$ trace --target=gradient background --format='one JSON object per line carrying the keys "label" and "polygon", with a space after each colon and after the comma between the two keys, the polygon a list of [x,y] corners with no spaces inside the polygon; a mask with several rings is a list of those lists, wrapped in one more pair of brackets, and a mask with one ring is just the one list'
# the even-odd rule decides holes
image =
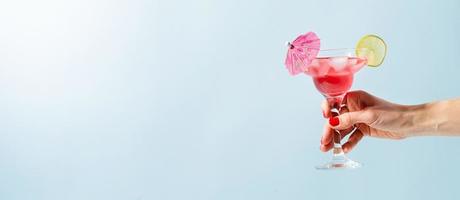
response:
{"label": "gradient background", "polygon": [[350,156],[366,165],[363,169],[352,171],[317,171],[312,167],[329,159],[331,155],[319,152],[319,140],[324,120],[319,106],[322,99],[307,76],[290,77],[283,64],[286,51],[284,43],[307,31],[314,31],[322,38],[322,48],[353,47],[361,36],[372,33],[382,36],[390,48],[385,63],[378,69],[366,68],[359,72],[353,87],[402,104],[413,104],[459,96],[460,14],[460,1],[333,1],[329,0],[307,1],[206,1],[89,0],[71,1],[48,0],[36,1],[15,0],[0,2],[0,200],[70,199],[153,200],[215,199],[219,200],[258,199],[459,199],[458,186],[460,163],[459,138],[440,138],[428,137],[394,141],[365,138]]}

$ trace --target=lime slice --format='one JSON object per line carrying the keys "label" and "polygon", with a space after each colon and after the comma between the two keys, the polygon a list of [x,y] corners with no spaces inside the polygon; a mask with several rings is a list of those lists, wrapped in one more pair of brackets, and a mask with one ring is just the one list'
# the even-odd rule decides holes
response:
{"label": "lime slice", "polygon": [[386,45],[384,41],[379,37],[375,35],[366,35],[360,39],[356,47],[356,55],[359,57],[363,57],[367,58],[367,65],[373,67],[377,67],[382,64],[386,54]]}

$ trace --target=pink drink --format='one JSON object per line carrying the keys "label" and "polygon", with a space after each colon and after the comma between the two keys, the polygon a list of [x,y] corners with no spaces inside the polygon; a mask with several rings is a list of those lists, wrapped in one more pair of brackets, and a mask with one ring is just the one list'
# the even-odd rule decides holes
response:
{"label": "pink drink", "polygon": [[363,67],[366,63],[366,59],[362,58],[341,56],[342,57],[325,57],[315,58],[308,67],[308,69],[305,73],[312,76],[315,85],[318,90],[324,95],[328,97],[332,97],[339,96],[346,93],[352,86],[353,78],[354,73]]}

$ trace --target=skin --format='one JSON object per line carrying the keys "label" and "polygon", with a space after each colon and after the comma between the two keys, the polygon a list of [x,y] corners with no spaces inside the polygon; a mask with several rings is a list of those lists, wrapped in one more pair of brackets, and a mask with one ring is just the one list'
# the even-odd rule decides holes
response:
{"label": "skin", "polygon": [[[354,132],[342,146],[345,153],[350,152],[359,142],[365,136],[398,140],[410,137],[419,136],[460,136],[460,117],[458,117],[460,110],[460,98],[456,99],[433,102],[419,105],[402,105],[389,102],[374,96],[364,91],[351,91],[344,97],[343,102],[348,108],[338,116],[339,121],[339,125],[333,126],[326,122],[321,140],[320,150],[326,152],[332,149],[333,145],[333,129],[339,130],[342,134],[343,139],[355,124],[358,129]],[[325,119],[333,117],[329,110],[331,109],[325,100],[321,105]]]}

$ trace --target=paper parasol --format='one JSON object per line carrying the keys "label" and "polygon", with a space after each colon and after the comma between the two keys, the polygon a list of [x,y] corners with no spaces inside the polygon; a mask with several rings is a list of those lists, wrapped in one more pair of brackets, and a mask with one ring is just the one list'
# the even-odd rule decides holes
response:
{"label": "paper parasol", "polygon": [[287,43],[288,49],[287,56],[285,62],[286,67],[291,75],[296,75],[305,71],[314,58],[316,58],[320,48],[320,40],[315,33],[309,31],[308,33],[298,36],[293,42]]}

